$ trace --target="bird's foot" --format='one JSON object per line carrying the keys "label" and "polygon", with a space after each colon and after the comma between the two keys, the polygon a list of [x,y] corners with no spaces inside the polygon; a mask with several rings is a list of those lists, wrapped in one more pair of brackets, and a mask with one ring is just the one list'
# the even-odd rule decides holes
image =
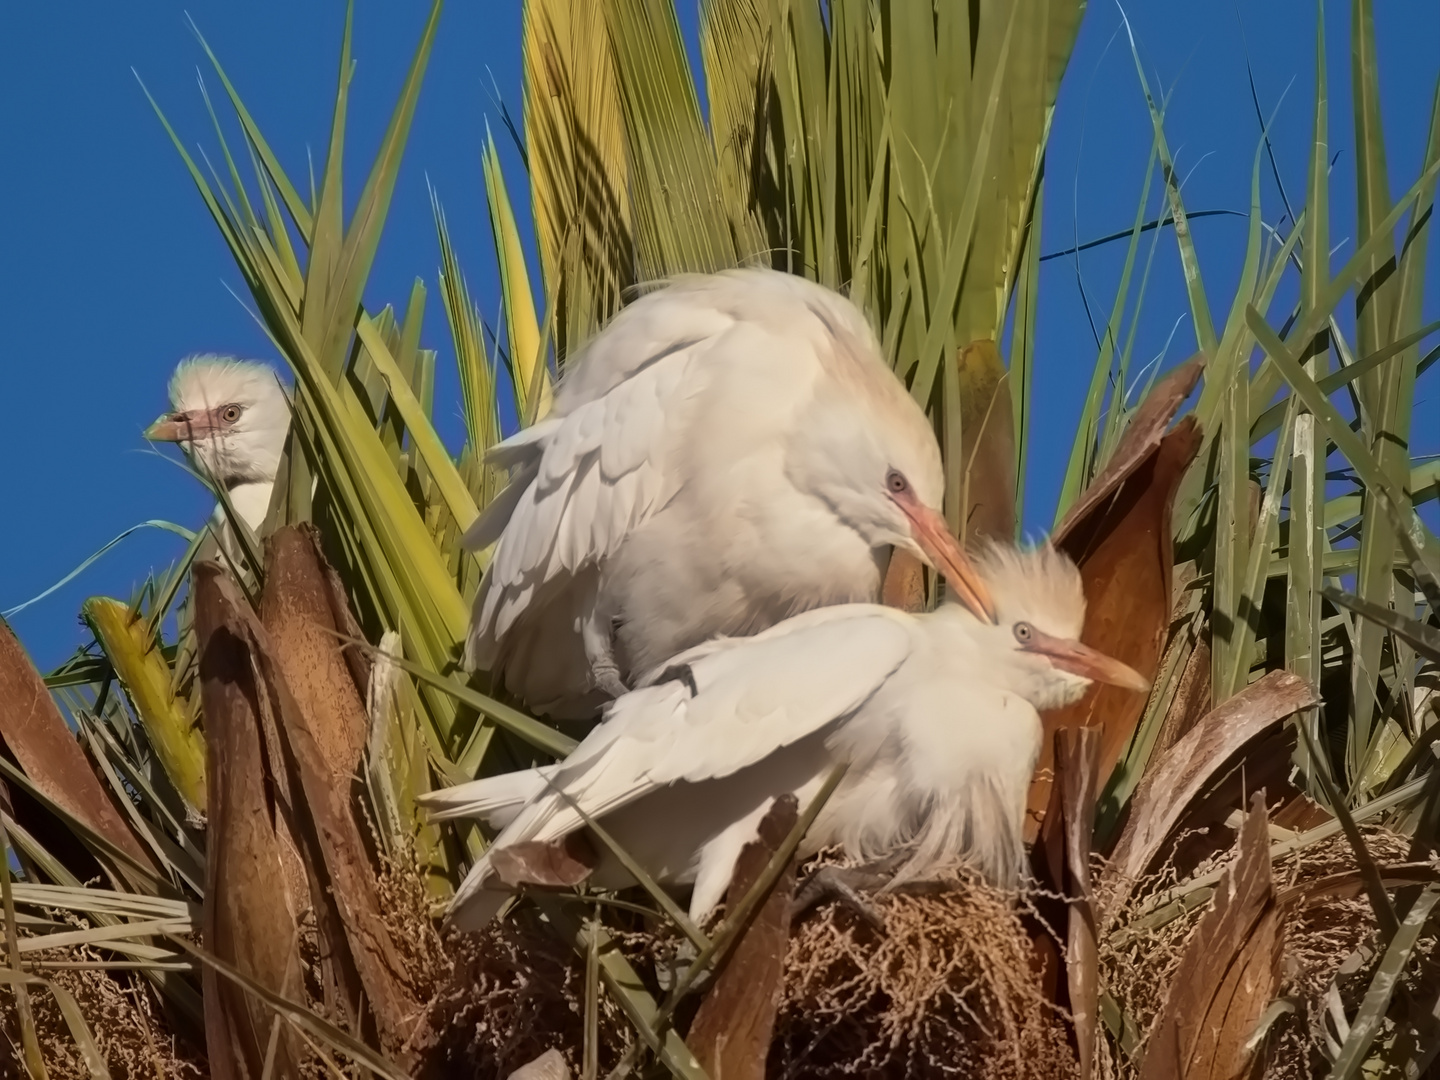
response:
{"label": "bird's foot", "polygon": [[606,650],[591,658],[592,677],[599,689],[612,698],[617,698],[627,693],[630,689],[625,682],[610,650]]}
{"label": "bird's foot", "polygon": [[878,909],[861,893],[872,893],[885,885],[904,860],[905,853],[898,853],[878,861],[853,867],[825,866],[811,874],[797,892],[793,901],[792,918],[797,919],[812,908],[826,901],[840,902],[879,933],[885,933],[884,920]]}
{"label": "bird's foot", "polygon": [[584,622],[581,627],[582,638],[586,654],[590,664],[592,678],[596,687],[613,699],[622,696],[630,690],[622,676],[615,654],[614,634],[618,629],[618,621],[597,616]]}
{"label": "bird's foot", "polygon": [[894,892],[910,895],[923,896],[938,895],[954,891],[957,887],[957,881],[952,878],[934,878],[930,879],[910,879],[899,885],[895,886]]}
{"label": "bird's foot", "polygon": [[629,688],[619,676],[617,669],[612,668],[607,670],[595,670],[595,676],[598,687],[606,694],[612,698],[619,698],[629,692]]}
{"label": "bird's foot", "polygon": [[862,896],[856,884],[851,883],[855,868],[845,868],[828,866],[815,871],[796,894],[793,903],[792,918],[797,919],[812,908],[827,901],[835,901],[848,908],[863,921],[881,934],[885,931],[884,920],[877,908]]}

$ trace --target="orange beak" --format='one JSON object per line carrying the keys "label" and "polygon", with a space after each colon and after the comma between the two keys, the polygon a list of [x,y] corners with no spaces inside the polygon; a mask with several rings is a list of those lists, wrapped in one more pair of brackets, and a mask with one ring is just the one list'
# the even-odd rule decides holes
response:
{"label": "orange beak", "polygon": [[891,496],[910,521],[914,539],[933,567],[939,571],[964,605],[979,618],[992,624],[997,621],[996,609],[988,588],[941,514],[923,505],[907,493]]}
{"label": "orange beak", "polygon": [[144,431],[144,438],[151,441],[180,442],[189,441],[192,437],[188,414],[173,413],[163,415]]}
{"label": "orange beak", "polygon": [[213,413],[208,411],[196,412],[175,412],[163,414],[142,435],[148,440],[180,443],[196,441],[210,437],[217,431],[219,426]]}
{"label": "orange beak", "polygon": [[1138,692],[1148,691],[1150,685],[1148,681],[1127,665],[1076,641],[1057,638],[1034,629],[1025,651],[1044,656],[1057,668],[1090,680]]}

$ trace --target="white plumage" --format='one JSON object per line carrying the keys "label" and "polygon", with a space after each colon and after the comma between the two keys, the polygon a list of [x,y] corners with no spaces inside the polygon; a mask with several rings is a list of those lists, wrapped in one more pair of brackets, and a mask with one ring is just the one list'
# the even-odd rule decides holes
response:
{"label": "white plumage", "polygon": [[[161,416],[145,433],[147,439],[178,443],[204,475],[225,490],[237,514],[252,531],[258,530],[266,515],[291,419],[290,404],[274,368],[264,363],[206,354],[187,358],[178,365],[168,388],[173,411]],[[222,506],[217,506],[211,526],[232,559],[241,557]]]}
{"label": "white plumage", "polygon": [[[536,711],[562,717],[585,717],[672,655],[717,635],[750,635],[799,612],[826,605],[875,600],[892,545],[949,570],[964,557],[939,518],[944,484],[940,455],[930,424],[886,364],[872,330],[857,307],[838,294],[793,275],[754,269],[680,278],[634,302],[576,356],[558,388],[550,415],[495,449],[492,460],[512,469],[511,483],[466,535],[472,548],[498,543],[475,602],[466,655],[471,666],[492,670]],[[901,508],[888,486],[898,475],[912,505]]]}
{"label": "white plumage", "polygon": [[[491,854],[518,842],[555,840],[584,827],[582,812],[600,823],[657,881],[675,886],[693,885],[690,916],[700,922],[723,896],[737,857],[776,796],[792,791],[805,807],[839,761],[850,768],[808,834],[805,851],[839,842],[857,859],[906,852],[896,880],[918,879],[965,862],[999,884],[1014,884],[1022,866],[1022,828],[1026,791],[1041,744],[1040,710],[1073,701],[1093,678],[1141,689],[1145,684],[1134,671],[1077,643],[1085,607],[1078,573],[1068,559],[1047,548],[1024,553],[997,547],[982,556],[982,574],[998,612],[998,625],[955,602],[922,616],[870,604],[837,605],[795,616],[754,637],[713,640],[674,658],[654,682],[609,704],[604,720],[562,764],[463,784],[424,798],[437,817],[484,816],[504,828],[460,888],[450,912],[461,927],[483,926],[509,895],[491,868]],[[591,880],[607,889],[631,884],[619,861],[604,856]]]}

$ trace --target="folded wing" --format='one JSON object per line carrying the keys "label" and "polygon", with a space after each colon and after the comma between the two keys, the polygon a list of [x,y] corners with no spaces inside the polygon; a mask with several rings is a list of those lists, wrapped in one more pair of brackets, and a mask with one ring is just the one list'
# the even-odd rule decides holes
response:
{"label": "folded wing", "polygon": [[[583,827],[586,817],[599,818],[669,784],[722,778],[756,763],[781,748],[855,714],[909,657],[913,641],[910,616],[871,604],[828,608],[777,626],[755,638],[732,639],[679,656],[668,680],[623,696],[610,706],[606,719],[553,773],[530,772],[522,782],[504,776],[467,785],[466,796],[445,800],[451,809],[468,800],[470,806],[493,808],[518,790],[542,788],[499,834],[491,850],[516,842],[553,840]],[[458,893],[451,913],[459,912],[486,884],[490,871],[488,855],[475,864]]]}
{"label": "folded wing", "polygon": [[475,603],[467,649],[470,664],[493,668],[499,641],[550,583],[604,560],[656,509],[666,490],[669,445],[682,400],[699,389],[695,361],[735,320],[721,311],[675,302],[663,292],[626,310],[578,356],[556,394],[555,413],[494,448],[490,460],[513,469],[511,483],[466,534],[465,543],[472,548],[499,542]]}

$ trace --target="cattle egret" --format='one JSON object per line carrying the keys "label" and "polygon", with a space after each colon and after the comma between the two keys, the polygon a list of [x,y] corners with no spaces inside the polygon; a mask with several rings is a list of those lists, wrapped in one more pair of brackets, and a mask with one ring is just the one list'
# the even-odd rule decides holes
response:
{"label": "cattle egret", "polygon": [[[236,513],[252,531],[257,531],[265,519],[291,418],[290,404],[273,368],[264,363],[201,354],[180,362],[168,386],[172,411],[160,417],[144,434],[148,440],[178,443],[211,482],[224,488]],[[222,505],[217,507],[211,523],[225,550],[238,560],[239,554]]]}
{"label": "cattle egret", "polygon": [[[950,867],[968,864],[1002,887],[1016,884],[1022,870],[1025,797],[1043,737],[1038,711],[1073,703],[1094,679],[1141,691],[1147,684],[1134,670],[1079,643],[1085,604],[1078,572],[1068,558],[1048,547],[1027,551],[992,546],[978,560],[998,617],[994,623],[953,601],[920,616],[869,603],[829,607],[795,616],[753,637],[714,640],[675,657],[653,683],[608,705],[605,720],[560,764],[476,781],[425,797],[437,817],[487,817],[504,828],[457,892],[450,914],[459,926],[475,928],[492,918],[509,894],[491,859],[516,843],[558,841],[595,819],[659,883],[693,887],[690,916],[701,923],[725,893],[740,849],[750,840],[775,797],[790,792],[806,807],[838,762],[849,769],[809,831],[802,854],[836,843],[861,861],[890,858],[896,882],[929,878]],[[602,856],[590,880],[603,889],[634,883],[618,861],[597,844]]]}
{"label": "cattle egret", "polygon": [[492,671],[536,711],[560,718],[585,718],[669,657],[718,635],[751,635],[800,612],[826,605],[876,600],[890,549],[901,548],[949,574],[964,592],[963,555],[940,514],[945,477],[931,424],[883,360],[879,344],[861,312],[843,296],[799,277],[767,270],[748,269],[680,278],[630,304],[572,360],[548,416],[495,448],[491,460],[512,469],[510,484],[465,535],[470,548],[498,544],[475,601],[466,654],[469,665]]}

